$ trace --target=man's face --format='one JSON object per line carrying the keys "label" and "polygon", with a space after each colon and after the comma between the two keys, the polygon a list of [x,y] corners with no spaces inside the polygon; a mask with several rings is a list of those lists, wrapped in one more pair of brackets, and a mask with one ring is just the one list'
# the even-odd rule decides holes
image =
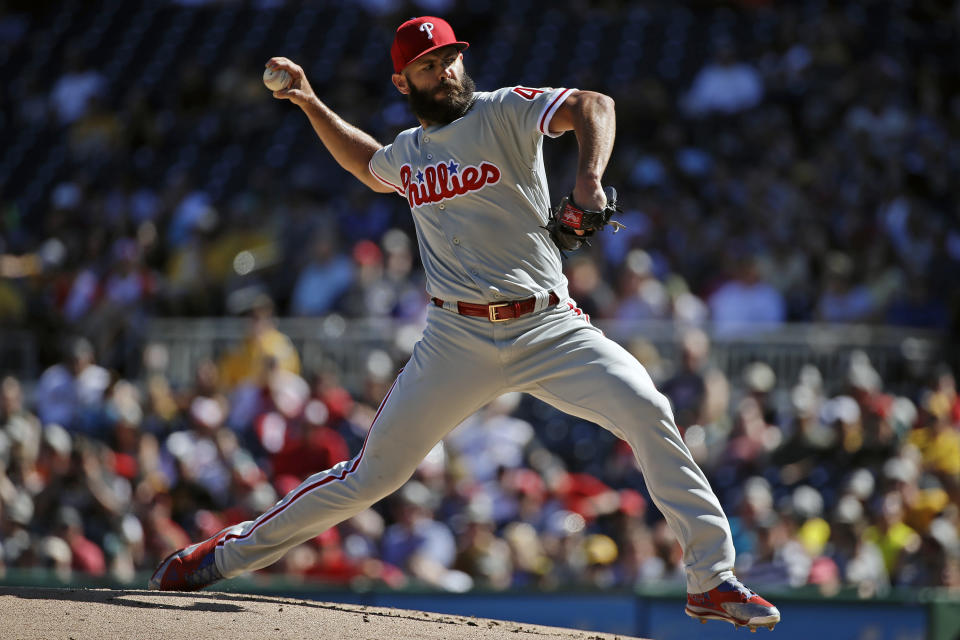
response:
{"label": "man's face", "polygon": [[448,124],[465,114],[472,103],[475,84],[464,69],[459,51],[455,46],[449,46],[430,53],[412,63],[403,71],[409,104],[417,118],[431,124]]}

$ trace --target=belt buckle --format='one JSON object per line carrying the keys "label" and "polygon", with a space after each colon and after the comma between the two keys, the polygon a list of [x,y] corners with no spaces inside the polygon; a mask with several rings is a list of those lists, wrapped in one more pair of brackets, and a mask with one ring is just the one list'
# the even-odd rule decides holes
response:
{"label": "belt buckle", "polygon": [[498,308],[510,306],[510,303],[499,303],[495,304],[488,304],[488,315],[489,321],[494,323],[507,321],[512,318],[498,318],[495,310]]}

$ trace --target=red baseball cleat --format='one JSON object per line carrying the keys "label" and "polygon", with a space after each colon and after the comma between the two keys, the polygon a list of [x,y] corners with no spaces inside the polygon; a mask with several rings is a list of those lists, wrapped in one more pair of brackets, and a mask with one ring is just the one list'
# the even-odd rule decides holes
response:
{"label": "red baseball cleat", "polygon": [[759,626],[765,626],[772,631],[781,618],[778,609],[769,602],[747,588],[735,578],[730,578],[710,591],[698,594],[688,593],[688,599],[685,611],[691,617],[706,623],[707,619],[725,620],[735,625],[735,629],[745,625],[754,633]]}
{"label": "red baseball cleat", "polygon": [[158,567],[149,580],[148,589],[170,591],[197,591],[224,578],[215,564],[215,546],[225,535],[229,528],[226,528],[205,541],[184,548],[169,555]]}

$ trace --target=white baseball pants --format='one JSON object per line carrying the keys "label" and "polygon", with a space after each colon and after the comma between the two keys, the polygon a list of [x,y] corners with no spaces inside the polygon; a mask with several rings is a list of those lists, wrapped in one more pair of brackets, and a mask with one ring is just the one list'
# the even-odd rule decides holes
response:
{"label": "white baseball pants", "polygon": [[506,391],[526,392],[564,411],[608,429],[631,445],[651,494],[683,548],[689,592],[708,591],[733,574],[734,552],[729,525],[717,498],[680,437],[667,398],[658,392],[646,371],[631,354],[590,324],[569,298],[541,312],[497,324],[430,306],[425,334],[381,404],[359,455],[311,476],[258,519],[235,525],[215,550],[217,566],[226,578],[268,566],[281,558],[286,551],[354,515],[399,488],[438,441],[471,414]]}

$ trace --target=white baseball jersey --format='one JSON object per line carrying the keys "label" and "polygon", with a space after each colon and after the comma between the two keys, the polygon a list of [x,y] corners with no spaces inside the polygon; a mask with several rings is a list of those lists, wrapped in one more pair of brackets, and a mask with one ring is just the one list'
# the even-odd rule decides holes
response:
{"label": "white baseball jersey", "polygon": [[474,104],[466,114],[449,125],[411,128],[399,134],[394,142],[375,153],[369,164],[372,174],[407,200],[414,217],[429,295],[442,299],[481,302],[527,298],[539,291],[566,289],[559,253],[545,229],[550,209],[550,199],[542,153],[542,140],[558,107],[574,90],[515,87],[476,93]]}

